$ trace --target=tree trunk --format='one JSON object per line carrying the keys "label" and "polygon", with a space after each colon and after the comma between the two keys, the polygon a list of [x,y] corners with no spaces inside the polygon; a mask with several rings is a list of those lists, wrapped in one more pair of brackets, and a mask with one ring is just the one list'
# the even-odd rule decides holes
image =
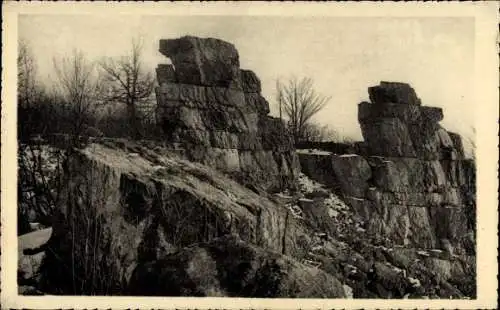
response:
{"label": "tree trunk", "polygon": [[135,104],[131,103],[127,103],[127,107],[130,123],[130,132],[133,139],[140,139],[141,137],[140,131],[139,128],[139,124],[137,116]]}

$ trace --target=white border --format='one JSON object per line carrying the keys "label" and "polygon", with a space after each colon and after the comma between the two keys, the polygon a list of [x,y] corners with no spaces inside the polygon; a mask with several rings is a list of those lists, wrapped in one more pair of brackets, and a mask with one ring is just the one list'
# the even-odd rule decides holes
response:
{"label": "white border", "polygon": [[[104,308],[123,309],[130,308],[233,308],[250,309],[270,308],[274,309],[361,308],[369,309],[400,308],[457,308],[461,309],[496,308],[497,294],[497,257],[498,157],[498,74],[499,64],[497,55],[498,3],[493,2],[443,3],[395,3],[391,2],[305,3],[232,2],[210,3],[89,3],[4,3],[2,15],[2,67],[2,110],[1,203],[3,207],[1,211],[1,308]],[[475,16],[475,86],[476,101],[469,103],[477,106],[476,118],[478,173],[478,243],[478,300],[374,300],[352,299],[269,299],[219,298],[85,297],[64,297],[58,296],[26,297],[17,295],[16,273],[17,264],[16,206],[16,90],[17,14],[105,14],[110,11],[114,13],[154,15],[245,15],[288,16],[390,16],[394,17],[451,16]]]}

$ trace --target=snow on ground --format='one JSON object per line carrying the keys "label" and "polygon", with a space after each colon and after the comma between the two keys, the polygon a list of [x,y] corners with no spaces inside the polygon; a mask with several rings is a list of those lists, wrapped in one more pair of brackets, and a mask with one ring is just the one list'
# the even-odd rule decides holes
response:
{"label": "snow on ground", "polygon": [[299,188],[302,193],[311,193],[315,191],[322,190],[324,190],[324,186],[321,184],[311,179],[304,174],[300,172],[298,179]]}
{"label": "snow on ground", "polygon": [[340,214],[345,215],[349,212],[350,208],[338,197],[334,194],[330,194],[330,196],[323,201],[323,202],[328,209],[328,213],[331,218],[337,218]]}
{"label": "snow on ground", "polygon": [[19,236],[18,239],[18,251],[21,251],[25,249],[29,249],[36,248],[46,243],[49,239],[52,233],[52,228],[47,228],[45,229],[39,230]]}
{"label": "snow on ground", "polygon": [[288,204],[286,206],[291,213],[294,218],[299,219],[303,219],[303,212],[301,208],[298,205]]}
{"label": "snow on ground", "polygon": [[301,154],[321,155],[328,156],[328,155],[332,155],[332,152],[325,151],[316,149],[298,149],[297,148],[296,153]]}
{"label": "snow on ground", "polygon": [[427,257],[431,255],[426,251],[424,250],[420,250],[416,252],[418,253],[416,254],[418,254],[422,256],[427,256]]}
{"label": "snow on ground", "polygon": [[341,211],[346,211],[350,209],[346,204],[346,203],[339,198],[339,197],[334,194],[330,194],[330,196],[324,200],[325,205],[334,210]]}
{"label": "snow on ground", "polygon": [[343,288],[346,296],[346,298],[353,298],[353,289],[349,286],[345,284],[343,284]]}
{"label": "snow on ground", "polygon": [[420,287],[421,285],[420,281],[418,279],[410,277],[408,277],[408,279],[414,288],[415,287]]}

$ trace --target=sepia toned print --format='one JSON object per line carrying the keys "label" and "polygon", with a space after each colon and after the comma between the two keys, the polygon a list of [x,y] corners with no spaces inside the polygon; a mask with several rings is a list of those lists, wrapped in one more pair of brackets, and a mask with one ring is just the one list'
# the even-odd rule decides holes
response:
{"label": "sepia toned print", "polygon": [[[481,187],[483,161],[481,137],[490,137],[486,126],[475,121],[485,108],[472,104],[488,84],[478,86],[479,25],[472,13],[440,16],[338,16],[274,15],[202,14],[171,14],[180,9],[171,4],[153,15],[131,10],[129,14],[56,14],[20,12],[16,16],[17,30],[16,59],[17,85],[12,85],[18,148],[13,154],[17,169],[17,197],[9,232],[18,245],[10,279],[2,272],[2,300],[25,306],[24,298],[72,300],[73,296],[89,296],[84,301],[105,307],[122,307],[114,297],[127,297],[138,306],[163,307],[168,300],[178,306],[211,307],[219,305],[252,308],[369,307],[379,302],[380,307],[412,307],[423,304],[460,308],[493,303],[492,290],[480,280],[489,277],[479,265],[495,255],[484,250],[484,238],[494,238],[495,230],[485,235],[485,227],[495,228],[483,217],[487,203]],[[6,235],[2,208],[2,251]],[[7,142],[2,124],[2,158]],[[209,6],[198,5],[200,12],[209,12]],[[2,184],[6,170],[2,159]]]}

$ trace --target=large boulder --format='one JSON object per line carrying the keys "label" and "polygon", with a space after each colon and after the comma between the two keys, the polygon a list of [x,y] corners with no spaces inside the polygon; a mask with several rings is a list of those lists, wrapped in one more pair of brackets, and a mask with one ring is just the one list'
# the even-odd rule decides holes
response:
{"label": "large boulder", "polygon": [[176,39],[160,40],[160,45],[159,49],[162,54],[170,58],[175,68],[176,78],[180,83],[184,83],[198,85],[229,87],[234,88],[241,89],[241,75],[239,65],[239,55],[234,45],[230,43],[214,38],[201,38],[190,36],[186,36]]}
{"label": "large boulder", "polygon": [[371,121],[371,120],[379,118],[396,118],[400,119],[404,123],[409,123],[418,122],[421,117],[421,111],[420,106],[414,105],[404,105],[390,102],[386,102],[375,104],[367,102],[361,102],[358,106],[358,118],[359,122]]}
{"label": "large boulder", "polygon": [[379,86],[373,86],[368,89],[372,103],[366,102],[360,103],[358,107],[358,118],[368,150],[372,155],[406,157],[416,157],[428,160],[450,158],[454,159],[459,156],[460,151],[455,150],[453,141],[446,131],[437,124],[444,118],[442,108],[422,106],[413,89],[407,84],[395,82],[381,82]]}
{"label": "large boulder", "polygon": [[406,83],[394,82],[389,82],[383,81],[377,86],[369,87],[368,90],[370,97],[370,99],[374,104],[385,103],[410,104],[415,105],[420,105],[421,103],[420,99],[417,96],[414,89],[410,85]]}
{"label": "large boulder", "polygon": [[232,175],[238,180],[246,184],[263,186],[267,190],[281,190],[294,185],[300,167],[294,151],[293,140],[284,123],[278,119],[267,115],[270,111],[268,102],[261,94],[261,82],[253,71],[240,69],[237,51],[232,44],[216,39],[203,39],[189,36],[176,39],[160,41],[160,51],[172,60],[173,65],[158,65],[157,76],[160,85],[156,88],[157,108],[157,121],[164,131],[166,142],[175,144],[184,149],[188,159],[207,164]]}
{"label": "large boulder", "polygon": [[106,142],[102,144],[93,144],[72,154],[69,158],[66,167],[64,190],[53,225],[53,233],[49,243],[50,250],[46,254],[45,272],[42,285],[46,292],[72,294],[92,293],[99,294],[122,294],[137,264],[156,260],[163,256],[194,243],[207,241],[229,234],[237,235],[242,240],[276,252],[293,256],[303,251],[297,238],[305,234],[286,208],[277,205],[208,167],[182,159],[166,150],[152,150],[145,146],[133,143]]}
{"label": "large boulder", "polygon": [[341,283],[333,276],[319,269],[306,266],[288,257],[260,249],[234,237],[227,237],[215,240],[209,243],[199,244],[163,258],[159,260],[142,264],[137,267],[132,275],[129,287],[129,293],[133,295],[160,296],[198,296],[219,297],[226,296],[271,298],[275,297],[300,298],[339,298],[346,297]]}

